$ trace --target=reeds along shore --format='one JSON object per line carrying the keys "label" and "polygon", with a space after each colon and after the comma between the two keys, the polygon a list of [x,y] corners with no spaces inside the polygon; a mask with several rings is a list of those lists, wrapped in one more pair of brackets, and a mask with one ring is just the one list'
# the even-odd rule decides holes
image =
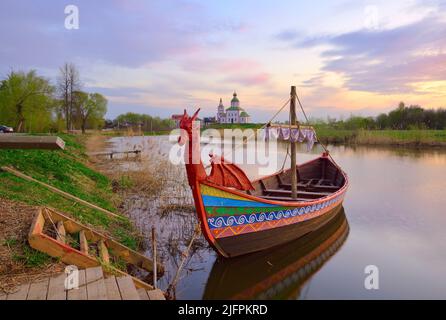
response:
{"label": "reeds along shore", "polygon": [[418,129],[412,130],[366,130],[362,129],[358,130],[347,130],[328,128],[316,128],[318,136],[321,142],[325,143],[342,144],[373,145],[394,145],[420,147],[446,147],[446,130],[422,130]]}

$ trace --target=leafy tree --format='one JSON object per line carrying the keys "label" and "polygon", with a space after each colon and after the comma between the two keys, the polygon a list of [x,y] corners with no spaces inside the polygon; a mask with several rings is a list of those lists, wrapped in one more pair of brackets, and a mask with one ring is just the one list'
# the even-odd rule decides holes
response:
{"label": "leafy tree", "polygon": [[48,80],[37,75],[36,71],[32,70],[27,73],[21,72],[16,72],[12,71],[5,80],[1,81],[0,88],[0,119],[6,123],[14,125],[17,132],[24,132],[27,124],[28,126],[28,131],[43,130],[45,126],[49,126],[51,119],[51,111],[54,106],[53,97],[54,87],[50,85]]}
{"label": "leafy tree", "polygon": [[379,114],[376,119],[376,124],[377,128],[381,130],[387,128],[389,125],[389,118],[387,114],[383,113]]}
{"label": "leafy tree", "polygon": [[119,128],[126,127],[131,127],[136,126],[141,127],[142,130],[147,131],[161,131],[168,130],[174,127],[174,122],[170,119],[162,119],[159,117],[153,117],[147,114],[143,114],[133,113],[129,112],[129,113],[119,115],[114,121],[115,125]]}
{"label": "leafy tree", "polygon": [[86,130],[86,128],[88,123],[93,127],[104,121],[103,119],[107,111],[107,101],[105,97],[98,93],[90,93],[90,94],[80,91],[75,91],[73,94],[73,102],[74,102],[76,118],[80,125],[83,134]]}

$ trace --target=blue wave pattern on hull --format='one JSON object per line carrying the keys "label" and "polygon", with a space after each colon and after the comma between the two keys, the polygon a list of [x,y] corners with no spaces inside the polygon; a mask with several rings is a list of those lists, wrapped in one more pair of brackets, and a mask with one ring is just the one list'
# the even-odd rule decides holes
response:
{"label": "blue wave pattern on hull", "polygon": [[341,195],[330,200],[324,202],[303,207],[273,212],[264,212],[253,214],[245,214],[234,216],[235,215],[228,216],[212,217],[207,219],[209,227],[212,229],[242,225],[276,220],[283,219],[291,218],[308,214],[324,209],[329,206],[341,200],[342,196]]}

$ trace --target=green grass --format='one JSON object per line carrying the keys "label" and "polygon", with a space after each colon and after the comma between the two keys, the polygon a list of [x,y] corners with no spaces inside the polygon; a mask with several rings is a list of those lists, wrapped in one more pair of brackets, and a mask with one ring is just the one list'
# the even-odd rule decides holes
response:
{"label": "green grass", "polygon": [[[112,190],[111,181],[105,176],[87,166],[87,156],[85,155],[84,136],[76,136],[64,134],[58,134],[66,143],[65,150],[52,151],[36,150],[1,150],[0,155],[0,166],[7,165],[13,167],[30,176],[60,189],[84,200],[113,212],[117,211],[116,206],[120,199]],[[69,213],[81,222],[101,227],[119,240],[129,245],[132,249],[136,249],[138,242],[131,224],[127,218],[117,219],[111,217],[100,211],[95,210],[65,198],[36,183],[26,181],[9,173],[0,171],[0,196],[9,199],[33,205],[50,206],[60,211]]]}
{"label": "green grass", "polygon": [[265,124],[259,123],[249,123],[247,124],[212,124],[206,127],[202,127],[202,130],[209,129],[259,129]]}
{"label": "green grass", "polygon": [[48,264],[52,261],[52,257],[46,254],[39,251],[35,250],[28,246],[23,246],[22,251],[23,249],[23,254],[14,254],[13,256],[13,260],[23,263],[25,266],[29,268],[40,267],[44,266]]}

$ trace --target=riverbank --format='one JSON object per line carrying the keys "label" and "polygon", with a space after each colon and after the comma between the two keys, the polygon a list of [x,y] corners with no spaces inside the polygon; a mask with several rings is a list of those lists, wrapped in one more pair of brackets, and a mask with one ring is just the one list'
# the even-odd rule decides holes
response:
{"label": "riverbank", "polygon": [[[423,130],[419,129],[407,130],[366,130],[364,129],[350,130],[334,128],[326,125],[314,125],[318,137],[321,142],[325,144],[367,145],[399,146],[412,147],[446,147],[446,130]],[[250,129],[256,130],[262,128],[263,124],[216,124],[201,129],[217,129],[223,136],[223,130],[228,129],[239,129],[243,130]]]}
{"label": "riverbank", "polygon": [[[61,271],[56,266],[61,265],[58,261],[29,247],[27,243],[27,235],[33,215],[37,206],[48,206],[71,216],[82,223],[89,225],[103,233],[112,237],[121,243],[133,249],[138,249],[142,239],[127,217],[115,218],[102,212],[65,198],[50,191],[41,185],[24,180],[6,172],[0,171],[0,200],[1,208],[0,215],[1,227],[6,230],[11,229],[18,229],[12,233],[1,232],[0,252],[2,257],[0,269],[0,290],[6,291],[28,279],[25,275],[32,275],[47,274],[47,270]],[[111,179],[94,169],[87,155],[87,140],[90,136],[59,134],[66,143],[65,150],[52,151],[38,150],[3,150],[0,154],[0,165],[13,167],[34,178],[102,208],[118,214],[122,199],[115,189],[115,185]]]}
{"label": "riverbank", "polygon": [[362,129],[358,130],[344,130],[325,127],[315,126],[318,137],[322,143],[356,145],[372,145],[395,146],[418,147],[446,147],[446,130],[366,130]]}

